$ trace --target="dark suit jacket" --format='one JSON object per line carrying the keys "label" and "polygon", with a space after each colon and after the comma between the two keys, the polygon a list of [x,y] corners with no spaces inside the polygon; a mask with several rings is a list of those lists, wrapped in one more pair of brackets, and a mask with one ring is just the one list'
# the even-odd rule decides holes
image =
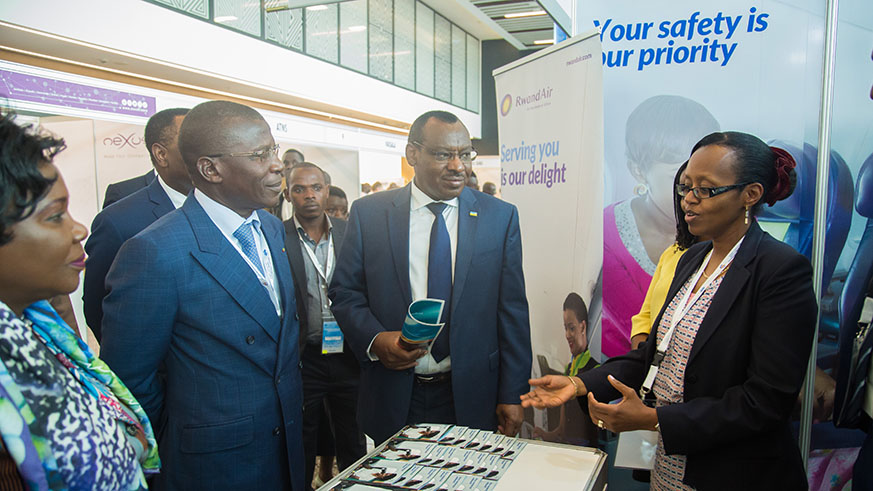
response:
{"label": "dark suit jacket", "polygon": [[[302,395],[297,342],[298,330],[293,284],[287,259],[283,252],[284,232],[280,222],[264,211],[257,211],[276,271],[284,316],[278,317],[268,295],[246,262],[210,219],[192,194],[181,208],[166,215],[122,246],[106,280],[109,292],[104,301],[102,357],[138,398],[152,421],[159,421],[163,412],[167,417],[159,443],[163,469],[156,482],[160,489],[186,490],[193,489],[286,489],[303,490],[303,457],[301,439]],[[159,365],[165,372],[165,378],[157,375]]]}
{"label": "dark suit jacket", "polygon": [[[806,479],[798,446],[790,431],[789,418],[805,375],[813,338],[817,306],[812,287],[812,271],[808,260],[789,246],[771,237],[753,223],[715,295],[695,337],[684,377],[684,402],[656,409],[666,453],[688,455],[684,482],[700,490],[806,489]],[[607,373],[635,389],[640,387],[655,352],[655,342],[648,342],[635,351],[609,360],[600,367],[579,376],[600,402],[621,397],[606,380]],[[698,269],[711,247],[711,241],[691,247],[680,260],[665,305]],[[651,340],[655,340],[664,308],[653,325]],[[580,400],[587,411],[587,402]]]}
{"label": "dark suit jacket", "polygon": [[151,184],[155,179],[156,175],[154,170],[150,170],[149,172],[143,175],[108,185],[106,190],[103,205],[103,209],[120,200]]}
{"label": "dark suit jacket", "polygon": [[174,210],[173,204],[156,178],[151,184],[98,213],[91,225],[91,234],[85,245],[87,260],[83,283],[83,297],[85,318],[97,341],[101,341],[102,303],[107,291],[104,284],[106,276],[119,249],[124,242],[138,233],[162,216]]}
{"label": "dark suit jacket", "polygon": [[[308,329],[307,300],[307,281],[305,269],[305,261],[310,261],[304,255],[300,248],[300,240],[292,218],[284,222],[285,232],[285,246],[294,282],[300,329],[299,341],[301,352],[304,346]],[[335,253],[338,258],[345,235],[347,223],[344,219],[330,218],[332,229]],[[344,353],[350,351],[346,342]]]}
{"label": "dark suit jacket", "polygon": [[[517,210],[514,206],[466,187],[460,196],[458,235],[452,297],[450,343],[455,411],[458,424],[485,429],[496,429],[495,409],[498,403],[518,404],[520,394],[527,392],[532,360],[528,308],[523,280],[521,242]],[[371,362],[366,353],[372,338],[385,330],[401,330],[411,298],[408,258],[409,244],[410,186],[371,195],[354,202],[343,247],[331,285],[332,309],[362,367],[358,418],[363,430],[378,442],[400,429],[408,416],[414,379],[413,370],[390,371],[379,362]]]}

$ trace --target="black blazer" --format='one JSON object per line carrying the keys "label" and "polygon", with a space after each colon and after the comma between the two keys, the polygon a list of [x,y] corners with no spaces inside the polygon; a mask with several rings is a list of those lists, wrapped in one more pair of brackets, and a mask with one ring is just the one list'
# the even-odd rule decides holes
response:
{"label": "black blazer", "polygon": [[[305,344],[308,330],[307,299],[307,281],[303,254],[300,248],[300,239],[294,224],[294,219],[292,218],[284,222],[285,232],[285,248],[291,268],[295,291],[298,317],[300,325],[299,346],[301,354]],[[330,217],[330,222],[332,226],[332,231],[336,258],[338,258],[345,235],[347,221],[342,219]],[[347,343],[344,347],[343,353],[352,353]]]}
{"label": "black blazer", "polygon": [[102,208],[104,209],[110,205],[128,196],[141,189],[146,187],[155,180],[156,175],[154,170],[150,170],[149,172],[141,176],[139,176],[115,183],[110,184],[106,190]]}
{"label": "black blazer", "polygon": [[[798,446],[790,431],[789,417],[803,381],[812,345],[817,308],[812,286],[812,271],[809,261],[789,246],[771,237],[752,223],[698,330],[686,368],[684,383],[684,402],[656,409],[666,453],[688,455],[684,482],[701,490],[716,489],[806,489],[807,483]],[[621,397],[606,380],[607,373],[635,389],[640,387],[655,352],[655,341],[663,310],[663,306],[647,343],[625,355],[608,360],[602,367],[580,375],[586,386],[601,402]],[[691,247],[680,260],[665,305],[697,270],[711,247],[711,241]]]}

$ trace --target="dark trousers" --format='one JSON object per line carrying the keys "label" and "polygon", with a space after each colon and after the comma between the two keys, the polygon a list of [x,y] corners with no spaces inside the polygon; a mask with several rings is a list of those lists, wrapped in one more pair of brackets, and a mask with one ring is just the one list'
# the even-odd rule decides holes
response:
{"label": "dark trousers", "polygon": [[409,413],[406,424],[431,423],[456,424],[451,378],[443,381],[432,383],[423,383],[417,380],[414,383]]}
{"label": "dark trousers", "polygon": [[335,440],[336,459],[339,469],[344,469],[366,454],[366,446],[363,434],[356,420],[356,414],[359,380],[359,364],[351,353],[322,355],[319,345],[306,345],[302,357],[302,373],[304,398],[303,419],[303,433],[305,476],[307,488],[311,485],[318,445],[319,427],[325,414],[325,402],[329,409],[327,413]]}

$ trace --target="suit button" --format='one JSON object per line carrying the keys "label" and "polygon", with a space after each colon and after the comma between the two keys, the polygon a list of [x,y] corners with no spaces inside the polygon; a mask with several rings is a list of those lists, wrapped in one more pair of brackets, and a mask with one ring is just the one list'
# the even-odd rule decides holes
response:
{"label": "suit button", "polygon": [[686,379],[688,383],[693,384],[697,382],[697,376],[693,374],[689,375],[688,376]]}
{"label": "suit button", "polygon": [[298,363],[298,368],[302,369],[303,365],[303,363],[304,362],[300,361]]}
{"label": "suit button", "polygon": [[281,432],[280,426],[279,428],[278,426],[274,428],[272,432],[274,436],[279,436]]}
{"label": "suit button", "polygon": [[280,384],[282,380],[281,376],[280,376],[275,379],[275,384],[278,385]]}
{"label": "suit button", "polygon": [[247,337],[246,338],[246,343],[250,345],[254,344],[255,339],[254,336],[249,336]]}
{"label": "suit button", "polygon": [[299,321],[299,317],[298,313],[295,312],[294,318]]}

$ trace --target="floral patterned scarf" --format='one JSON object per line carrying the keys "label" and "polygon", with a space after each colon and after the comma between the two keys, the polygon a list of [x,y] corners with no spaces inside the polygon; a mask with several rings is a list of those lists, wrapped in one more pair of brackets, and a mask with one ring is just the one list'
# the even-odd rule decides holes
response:
{"label": "floral patterned scarf", "polygon": [[[146,413],[127,388],[103,361],[93,355],[89,348],[57,314],[47,301],[40,301],[24,309],[24,320],[20,319],[4,304],[0,301],[0,336],[29,321],[36,335],[72,375],[88,395],[100,401],[111,409],[113,404],[119,407],[119,411],[110,411],[118,420],[125,422],[143,432],[148,444],[139,461],[144,473],[157,473],[160,465],[154,434]],[[7,366],[11,362],[4,359],[0,366],[0,436],[6,449],[14,460],[24,482],[30,490],[63,489],[67,487],[58,470],[58,463],[41,425],[37,424],[38,416],[25,399],[21,388],[13,379]],[[144,479],[140,479],[132,489],[145,488]],[[122,411],[117,403],[123,404],[129,411]]]}

